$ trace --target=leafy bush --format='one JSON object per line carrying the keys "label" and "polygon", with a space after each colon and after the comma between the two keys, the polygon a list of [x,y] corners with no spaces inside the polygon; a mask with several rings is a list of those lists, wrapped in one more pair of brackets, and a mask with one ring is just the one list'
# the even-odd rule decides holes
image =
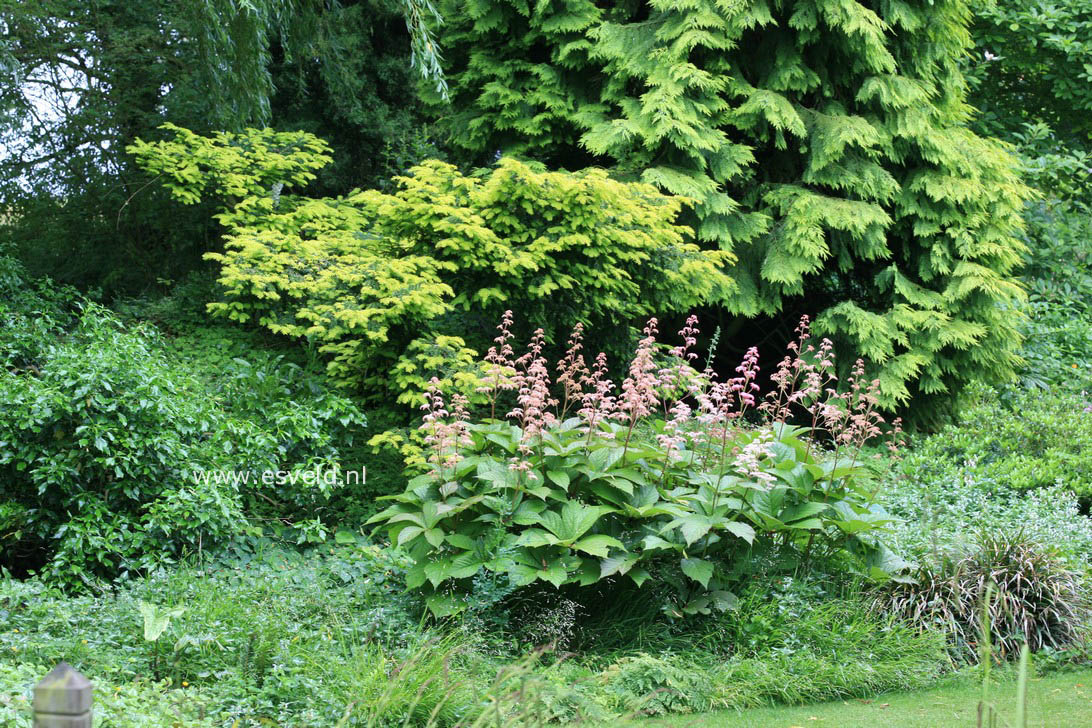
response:
{"label": "leafy bush", "polygon": [[[193,275],[173,286],[168,295],[126,300],[113,304],[126,320],[150,321],[167,334],[164,343],[184,368],[199,376],[213,395],[237,414],[252,413],[254,421],[276,423],[280,443],[291,438],[299,443],[288,447],[300,454],[302,444],[330,440],[336,448],[344,471],[366,472],[366,478],[347,480],[322,502],[309,501],[306,511],[327,521],[359,525],[377,512],[376,497],[402,491],[407,479],[401,474],[405,463],[397,451],[387,450],[376,452],[366,444],[367,436],[405,425],[405,413],[381,409],[370,415],[362,433],[353,400],[347,399],[325,376],[325,363],[313,348],[299,346],[297,342],[261,329],[249,329],[226,322],[209,321],[206,302],[214,295],[216,275]],[[322,426],[307,431],[309,423],[317,420]]]}
{"label": "leafy bush", "polygon": [[[422,425],[431,470],[412,480],[393,506],[374,518],[416,562],[406,578],[409,588],[425,590],[431,611],[441,616],[464,609],[468,585],[477,577],[523,586],[536,582],[585,586],[627,577],[639,586],[649,580],[666,597],[665,612],[678,617],[734,607],[733,585],[761,568],[796,569],[815,559],[855,555],[865,574],[880,576],[898,564],[875,535],[890,519],[875,505],[862,448],[880,434],[876,381],[868,382],[858,364],[844,393],[834,392],[831,343],[810,344],[806,326],[772,378],[779,384],[760,405],[755,399],[759,352],[750,349],[733,380],[718,381],[713,373],[694,369],[695,317],[680,333],[685,343],[672,349],[656,345],[656,320],[649,322],[616,398],[601,354],[590,368],[584,362],[579,328],[558,368],[561,402],[552,397],[541,329],[523,357],[512,358],[509,311],[486,361],[485,393],[490,417],[471,425],[462,395],[452,395],[450,413],[435,379]],[[511,389],[517,398],[505,421],[496,418],[498,400]],[[788,426],[788,416],[797,409],[809,417],[810,429]],[[762,424],[749,426],[743,416],[759,414]]]}
{"label": "leafy bush", "polygon": [[1089,184],[1092,179],[1092,147],[1065,147],[1053,130],[1041,122],[1025,124],[1023,130],[1009,135],[1021,160],[1025,180],[1032,185],[1047,199],[1053,201],[1063,201],[1087,212],[1092,204],[1092,197],[1089,193]]}
{"label": "leafy bush", "polygon": [[1092,389],[1092,220],[1086,210],[1072,203],[1044,202],[1031,207],[1028,212],[1030,254],[1024,273],[1029,293],[1029,319],[1025,327],[1025,345],[1021,353],[1026,362],[1020,374],[1024,387],[1039,389],[1062,389],[1074,392]]}
{"label": "leafy bush", "polygon": [[1092,78],[1092,43],[1088,39],[1092,26],[1092,14],[1081,0],[1053,0],[1024,3],[1013,0],[989,0],[976,9],[971,31],[976,46],[965,67],[973,103],[982,110],[974,122],[976,127],[1014,143],[1023,163],[1025,179],[1050,199],[1059,199],[1079,206],[1086,214],[1092,201],[1089,182],[1092,177],[1092,125],[1089,121],[1092,99],[1088,81]]}
{"label": "leafy bush", "polygon": [[1012,532],[1022,530],[1030,540],[1051,545],[1062,559],[1078,568],[1092,559],[1092,520],[1082,512],[1078,498],[1065,487],[1051,486],[1031,491],[1018,491],[979,475],[956,462],[937,465],[937,458],[944,456],[936,445],[907,457],[904,474],[887,484],[882,502],[898,520],[892,527],[891,547],[908,558],[929,561],[936,552],[949,549],[964,550],[973,546],[976,532]]}
{"label": "leafy bush", "polygon": [[984,110],[979,123],[993,133],[1012,134],[1026,124],[1043,124],[1062,134],[1062,147],[1078,148],[1092,140],[1092,13],[1083,0],[1038,0],[1030,3],[1013,0],[988,0],[976,8],[972,32],[976,51],[967,71],[977,105]]}
{"label": "leafy bush", "polygon": [[953,651],[959,658],[970,661],[977,659],[980,618],[988,589],[992,584],[997,594],[987,605],[991,632],[999,653],[1008,659],[1016,658],[1025,640],[1031,650],[1065,648],[1083,641],[1092,615],[1092,605],[1083,572],[1070,569],[1049,550],[1018,533],[981,535],[976,548],[969,553],[944,556],[938,561],[925,564],[914,574],[915,579],[889,584],[877,599],[877,608],[910,621],[922,631],[939,630],[947,635]]}
{"label": "leafy bush", "polygon": [[189,483],[184,469],[226,464],[218,454],[233,445],[232,433],[221,430],[211,442],[203,439],[208,428],[201,402],[186,392],[187,383],[169,369],[146,332],[127,333],[106,311],[90,305],[73,331],[49,352],[36,373],[0,372],[0,396],[7,404],[0,426],[0,461],[7,497],[28,507],[22,537],[46,551],[52,577],[75,582],[82,573],[112,574],[149,568],[160,556],[214,544],[237,532],[243,521],[238,494],[232,487]]}
{"label": "leafy bush", "polygon": [[329,370],[339,380],[362,387],[373,399],[420,404],[429,376],[439,368],[473,389],[473,350],[466,344],[484,331],[481,321],[494,319],[506,307],[519,308],[530,324],[554,333],[577,322],[598,324],[604,332],[626,330],[629,321],[656,311],[681,311],[721,295],[729,282],[719,270],[725,256],[685,242],[688,229],[674,223],[683,201],[664,196],[648,185],[613,181],[602,170],[577,173],[541,172],[508,158],[488,173],[465,177],[453,166],[432,160],[412,169],[391,195],[371,190],[336,199],[309,199],[268,192],[272,181],[298,181],[326,162],[320,142],[303,134],[284,142],[306,150],[282,162],[277,139],[256,131],[207,139],[176,128],[173,140],[135,145],[132,150],[147,171],[167,175],[167,186],[180,202],[193,203],[212,191],[230,205],[220,218],[227,228],[226,253],[208,256],[222,264],[220,278],[225,300],[209,306],[214,313],[312,342],[333,359]]}
{"label": "leafy bush", "polygon": [[442,112],[451,145],[476,164],[500,153],[520,154],[568,169],[597,165],[696,201],[692,224],[700,240],[733,256],[727,271],[736,284],[716,302],[735,315],[769,317],[758,325],[770,330],[794,311],[817,311],[816,329],[836,337],[847,370],[860,355],[880,380],[884,404],[914,402],[908,413],[926,421],[950,406],[965,382],[979,377],[1001,382],[1012,375],[1019,338],[1009,304],[1020,295],[1013,273],[1020,260],[1020,213],[1030,192],[1017,177],[1017,162],[1005,147],[971,133],[961,63],[970,45],[970,6],[963,0],[868,3],[827,0],[739,3],[715,2],[602,4],[584,0],[527,9],[522,1],[443,2],[440,41],[446,51],[451,95]]}
{"label": "leafy bush", "polygon": [[999,489],[1022,491],[1059,484],[1086,500],[1092,495],[1092,403],[1087,396],[1062,392],[1017,394],[1008,402],[1000,399],[994,390],[982,389],[976,393],[977,400],[958,420],[924,442],[921,450],[909,458],[905,471],[910,478],[953,478]]}
{"label": "leafy bush", "polygon": [[41,361],[49,342],[72,323],[76,314],[74,304],[79,298],[74,290],[58,286],[47,279],[31,281],[20,263],[0,250],[0,368],[15,371],[36,367]]}
{"label": "leafy bush", "polygon": [[1028,208],[1030,253],[1024,273],[1030,300],[1020,384],[1000,391],[975,386],[969,390],[968,405],[954,424],[933,435],[918,437],[885,486],[880,500],[900,520],[893,525],[892,544],[901,553],[930,565],[944,551],[963,553],[975,547],[975,533],[1024,533],[1029,540],[1050,545],[1062,559],[1081,569],[1092,557],[1092,520],[1086,515],[1089,502],[1090,430],[1092,375],[1092,312],[1088,302],[1092,292],[1092,270],[1089,265],[1092,237],[1086,217],[1073,203],[1043,201]]}
{"label": "leafy bush", "polygon": [[[71,329],[32,316],[10,317],[2,339],[9,366],[0,370],[0,397],[6,404],[0,420],[0,478],[4,483],[0,512],[0,535],[5,545],[1,565],[21,570],[42,567],[48,578],[70,584],[146,570],[186,552],[200,552],[241,534],[255,515],[273,516],[299,526],[310,524],[311,534],[324,535],[314,512],[328,494],[321,483],[293,480],[276,489],[260,480],[264,472],[303,470],[338,459],[339,449],[352,442],[352,432],[365,421],[353,403],[326,390],[314,391],[300,370],[273,359],[234,360],[214,377],[202,377],[173,358],[154,329],[139,326],[127,329],[116,317],[95,304],[81,303],[83,311]],[[33,339],[35,348],[20,346]]]}
{"label": "leafy bush", "polygon": [[927,565],[934,562],[938,553],[953,551],[962,553],[975,547],[976,533],[1024,533],[1029,540],[1050,545],[1060,558],[1080,569],[1092,558],[1092,520],[1086,515],[1089,495],[1086,471],[1088,467],[1087,434],[1092,401],[1063,391],[999,392],[977,387],[970,405],[956,423],[932,435],[918,437],[888,474],[879,499],[895,518],[889,544],[900,554]]}

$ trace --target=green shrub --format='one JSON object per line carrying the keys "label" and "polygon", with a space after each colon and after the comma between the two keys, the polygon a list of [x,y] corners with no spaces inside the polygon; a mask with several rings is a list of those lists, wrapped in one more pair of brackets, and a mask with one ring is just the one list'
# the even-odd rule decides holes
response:
{"label": "green shrub", "polygon": [[1028,209],[1029,254],[1024,274],[1029,292],[1029,319],[1025,326],[1025,344],[1021,354],[1025,361],[1021,374],[1022,384],[1028,388],[1064,390],[1075,392],[1092,389],[1092,221],[1087,210],[1071,203],[1043,202]]}
{"label": "green shrub", "polygon": [[183,203],[193,202],[210,193],[222,197],[229,208],[218,217],[227,227],[226,252],[208,256],[220,263],[223,300],[209,306],[215,314],[308,341],[332,358],[330,373],[337,379],[363,388],[371,399],[421,404],[429,376],[438,369],[474,389],[473,346],[487,342],[485,321],[494,320],[506,308],[518,308],[531,326],[546,328],[549,337],[580,321],[628,340],[628,323],[657,311],[681,311],[721,296],[728,281],[720,271],[723,253],[702,251],[685,239],[689,229],[674,223],[683,201],[664,196],[648,185],[612,181],[602,170],[577,173],[542,172],[509,158],[487,173],[464,177],[454,166],[430,160],[410,170],[390,195],[371,190],[336,199],[305,199],[268,191],[273,180],[296,181],[327,161],[320,141],[301,135],[285,142],[313,153],[284,156],[263,131],[207,139],[176,128],[174,140],[137,144],[132,150],[146,170],[166,176],[168,188]]}
{"label": "green shrub", "polygon": [[1062,135],[1061,146],[1080,148],[1092,140],[1092,28],[1092,14],[1084,0],[1038,0],[1028,3],[1011,0],[990,0],[978,4],[971,29],[976,52],[966,68],[976,104],[983,110],[979,124],[993,133],[1014,134],[1027,124],[1044,124]]}
{"label": "green shrub", "polygon": [[925,563],[913,575],[913,580],[889,583],[875,602],[880,610],[907,620],[921,631],[939,631],[947,635],[953,653],[961,660],[976,661],[982,611],[988,588],[997,589],[994,597],[987,606],[993,640],[1002,658],[1015,659],[1025,641],[1032,651],[1066,648],[1084,642],[1092,614],[1092,605],[1084,573],[1070,568],[1047,548],[1028,539],[1019,533],[994,533],[980,537],[975,548],[968,553],[936,555],[937,560]]}
{"label": "green shrub", "polygon": [[[247,438],[250,453],[278,452],[276,459],[292,469],[313,466],[319,453],[328,461],[334,458],[345,471],[366,472],[366,477],[347,480],[331,492],[298,500],[305,491],[282,491],[288,502],[329,523],[360,524],[377,511],[376,497],[401,491],[405,484],[402,457],[391,451],[374,452],[365,442],[370,435],[404,424],[401,418],[393,422],[390,413],[382,410],[375,416],[362,417],[357,403],[331,384],[325,376],[325,364],[312,349],[303,349],[291,340],[275,337],[272,333],[208,321],[204,297],[179,305],[177,289],[168,299],[157,299],[126,310],[140,319],[150,318],[157,326],[176,333],[163,342],[182,367],[200,377],[208,394],[232,416],[259,425]],[[266,515],[285,515],[284,511],[271,510]]]}
{"label": "green shrub", "polygon": [[0,551],[6,554],[11,554],[6,559],[23,561],[30,560],[35,556],[34,552],[24,544],[24,529],[30,515],[26,505],[12,501],[0,501]]}
{"label": "green shrub", "polygon": [[969,390],[968,405],[954,424],[933,435],[918,437],[882,491],[881,501],[901,520],[894,525],[892,542],[899,552],[928,563],[938,551],[971,549],[976,532],[1023,532],[1033,541],[1048,544],[1075,566],[1092,560],[1092,520],[1085,515],[1089,503],[1090,431],[1092,376],[1092,266],[1092,231],[1080,207],[1071,203],[1043,201],[1028,207],[1029,254],[1023,275],[1030,294],[1020,385],[998,391],[974,386]]}
{"label": "green shrub", "polygon": [[1092,204],[1092,194],[1088,191],[1092,177],[1092,145],[1065,147],[1051,128],[1041,122],[1025,124],[1023,130],[1009,135],[1020,158],[1024,179],[1050,201],[1063,201],[1087,212]]}
{"label": "green shrub", "polygon": [[757,325],[771,331],[794,311],[817,312],[816,327],[836,339],[846,370],[862,355],[879,378],[884,404],[913,402],[909,414],[926,422],[951,406],[965,383],[978,377],[1001,382],[1012,376],[1019,339],[1010,303],[1021,295],[1013,274],[1020,261],[1020,215],[1030,192],[1018,178],[1017,161],[1004,146],[972,134],[962,64],[970,45],[971,4],[964,0],[725,2],[715,0],[610,4],[582,0],[529,8],[521,1],[443,2],[441,35],[450,85],[450,105],[442,107],[449,143],[474,164],[498,153],[525,155],[568,170],[597,165],[696,201],[691,219],[699,240],[733,257],[727,271],[736,284],[717,302],[733,315],[770,318]]}
{"label": "green shrub", "polygon": [[[462,396],[453,394],[449,411],[435,379],[425,409],[423,432],[430,471],[414,478],[392,507],[373,518],[416,562],[406,578],[410,589],[424,589],[432,612],[445,616],[466,607],[468,590],[477,577],[522,587],[537,582],[584,587],[627,577],[639,587],[647,581],[664,596],[664,611],[676,618],[734,607],[733,587],[758,571],[805,568],[809,561],[845,557],[867,575],[882,577],[899,563],[876,538],[890,519],[876,506],[862,447],[880,434],[876,381],[868,382],[859,366],[841,395],[831,390],[834,363],[829,340],[812,346],[805,324],[799,340],[772,377],[778,385],[761,405],[756,401],[758,352],[751,348],[737,370],[741,376],[725,382],[692,366],[696,319],[692,316],[681,333],[685,344],[669,350],[656,344],[655,319],[649,323],[615,399],[602,354],[591,368],[584,363],[579,329],[557,368],[561,402],[552,396],[541,331],[532,339],[528,353],[516,360],[511,352],[510,311],[485,362],[489,417],[472,425]],[[790,412],[798,408],[811,419],[811,431],[785,424]],[[518,393],[505,421],[497,417],[507,390]],[[748,414],[762,415],[759,426],[745,424]]]}
{"label": "green shrub", "polygon": [[938,463],[935,458],[942,457],[935,448],[924,448],[906,459],[905,474],[887,485],[881,501],[899,521],[894,524],[890,540],[893,549],[911,559],[931,560],[933,553],[948,549],[963,550],[972,546],[977,532],[1010,532],[1022,530],[1030,539],[1051,545],[1063,559],[1077,567],[1092,560],[1092,520],[1082,512],[1079,501],[1072,491],[1060,486],[1050,486],[1030,491],[1017,491],[980,475],[957,463]]}
{"label": "green shrub", "polygon": [[1089,496],[1089,440],[1092,400],[1060,390],[998,393],[981,387],[974,392],[972,402],[957,422],[933,435],[918,437],[887,477],[879,499],[896,519],[889,543],[901,554],[929,565],[937,552],[971,549],[977,532],[1024,532],[1030,540],[1049,545],[1064,559],[1077,566],[1092,560],[1092,520],[1086,515]]}
{"label": "green shrub", "polygon": [[[298,368],[271,358],[234,359],[212,376],[178,363],[154,329],[142,326],[127,328],[113,315],[92,303],[81,303],[83,311],[71,328],[31,316],[10,319],[2,337],[9,364],[0,370],[0,397],[6,404],[0,419],[0,479],[4,484],[0,513],[0,536],[6,544],[0,564],[23,572],[41,567],[48,578],[70,584],[148,570],[162,561],[214,547],[242,534],[254,516],[275,517],[324,538],[321,507],[329,494],[326,484],[296,480],[277,486],[260,482],[262,473],[312,469],[320,463],[335,462],[365,419],[347,399],[320,388]],[[36,348],[19,347],[32,339]]]}
{"label": "green shrub", "polygon": [[229,432],[219,432],[213,441],[203,439],[210,426],[200,402],[187,387],[190,383],[171,371],[155,348],[149,332],[127,332],[105,310],[90,305],[73,331],[51,349],[37,372],[0,372],[0,396],[7,405],[0,426],[0,469],[7,484],[6,496],[29,506],[25,535],[46,552],[52,577],[72,582],[84,574],[115,574],[150,568],[159,557],[214,544],[237,533],[243,522],[238,493],[231,486],[189,483],[187,469],[226,463],[218,454],[233,443]]}
{"label": "green shrub", "polygon": [[75,316],[75,304],[80,298],[73,289],[54,285],[49,279],[30,281],[22,265],[0,251],[0,368],[15,371],[36,367],[41,361],[50,341],[73,323]]}
{"label": "green shrub", "polygon": [[968,481],[990,484],[993,488],[1020,491],[1059,485],[1070,490],[1084,500],[1092,496],[1092,404],[1086,395],[1061,392],[1016,394],[1008,401],[1001,400],[995,390],[983,389],[977,392],[977,401],[962,414],[959,420],[924,441],[904,470],[910,478],[954,477]]}

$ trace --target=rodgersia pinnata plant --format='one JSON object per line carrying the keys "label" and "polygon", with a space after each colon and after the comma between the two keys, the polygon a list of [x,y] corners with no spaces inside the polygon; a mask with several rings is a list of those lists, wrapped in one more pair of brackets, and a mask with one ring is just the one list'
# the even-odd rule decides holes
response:
{"label": "rodgersia pinnata plant", "polygon": [[407,576],[408,587],[426,592],[429,607],[438,617],[462,610],[474,578],[484,574],[506,579],[517,589],[537,581],[575,587],[626,579],[661,591],[668,615],[680,616],[730,608],[737,601],[732,589],[755,571],[799,570],[834,557],[874,579],[902,565],[877,538],[890,519],[874,502],[875,490],[864,462],[871,445],[882,439],[898,440],[898,423],[887,426],[877,409],[877,382],[865,379],[860,362],[840,387],[830,341],[813,343],[806,318],[798,326],[799,337],[770,378],[774,386],[764,397],[759,390],[760,356],[756,348],[748,350],[733,377],[722,381],[710,367],[699,369],[693,348],[699,331],[696,317],[689,318],[675,347],[659,343],[656,318],[648,321],[620,385],[610,380],[605,356],[585,359],[582,328],[573,332],[568,351],[552,370],[543,354],[542,332],[535,333],[525,354],[517,357],[511,345],[512,315],[507,312],[485,361],[481,392],[486,402],[481,419],[469,417],[465,397],[445,394],[436,379],[422,408],[426,469],[375,519],[415,561]]}

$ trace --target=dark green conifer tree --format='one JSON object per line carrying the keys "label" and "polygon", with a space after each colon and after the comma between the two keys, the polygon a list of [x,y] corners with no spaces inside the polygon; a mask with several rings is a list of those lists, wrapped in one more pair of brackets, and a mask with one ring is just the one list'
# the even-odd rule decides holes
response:
{"label": "dark green conifer tree", "polygon": [[1022,295],[1013,273],[1021,259],[1021,212],[1028,193],[1005,146],[967,130],[971,114],[959,61],[970,45],[967,0],[660,0],[596,3],[589,1],[472,0],[444,5],[441,44],[448,56],[452,106],[446,111],[451,144],[479,163],[501,153],[531,156],[570,169],[596,164],[695,200],[693,227],[704,244],[731,252],[734,288],[720,303],[732,317],[795,319],[797,312],[814,312],[818,331],[835,339],[844,363],[863,356],[879,378],[887,405],[915,404],[915,413],[937,412],[953,400],[969,377],[1006,380],[1018,359],[1017,313],[1010,304]]}

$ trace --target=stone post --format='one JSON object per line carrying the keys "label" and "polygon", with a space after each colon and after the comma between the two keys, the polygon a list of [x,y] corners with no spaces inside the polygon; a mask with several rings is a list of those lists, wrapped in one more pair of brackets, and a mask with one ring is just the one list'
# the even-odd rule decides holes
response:
{"label": "stone post", "polygon": [[33,688],[34,728],[92,728],[92,686],[84,676],[66,663],[62,661]]}

